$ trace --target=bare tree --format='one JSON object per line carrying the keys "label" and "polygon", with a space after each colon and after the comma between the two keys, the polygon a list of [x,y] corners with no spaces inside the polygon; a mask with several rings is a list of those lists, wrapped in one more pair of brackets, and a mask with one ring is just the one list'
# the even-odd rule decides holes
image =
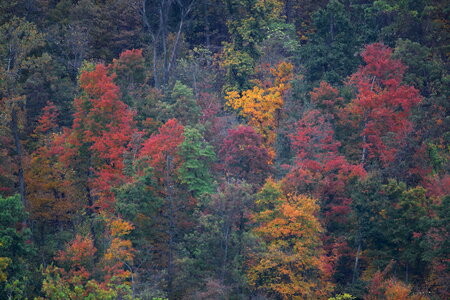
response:
{"label": "bare tree", "polygon": [[[155,87],[165,86],[168,83],[174,66],[176,61],[177,53],[182,32],[188,17],[196,0],[162,0],[156,1],[146,0],[142,0],[142,15],[144,27],[148,33],[151,39],[153,51],[153,74]],[[172,26],[176,32],[175,39],[169,50],[168,37]],[[162,61],[161,71],[158,70],[158,61]],[[174,14],[177,18],[172,18]]]}

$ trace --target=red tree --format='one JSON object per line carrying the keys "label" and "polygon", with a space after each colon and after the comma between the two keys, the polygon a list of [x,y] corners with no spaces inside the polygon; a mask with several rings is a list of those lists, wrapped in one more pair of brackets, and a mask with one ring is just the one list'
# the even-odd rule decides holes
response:
{"label": "red tree", "polygon": [[295,134],[291,135],[292,145],[296,153],[295,164],[284,180],[285,189],[291,192],[309,193],[322,200],[323,202],[322,206],[326,217],[336,221],[343,222],[350,209],[349,205],[352,200],[345,194],[345,187],[351,177],[358,176],[363,176],[365,173],[361,165],[351,165],[338,151],[340,143],[334,140],[334,131],[330,123],[331,116],[322,114],[317,110],[311,110],[305,114],[301,120],[297,123],[297,128]]}
{"label": "red tree", "polygon": [[392,58],[392,50],[383,44],[377,43],[367,46],[361,55],[366,64],[360,67],[358,71],[352,75],[348,83],[357,88],[357,96],[345,107],[342,119],[349,123],[359,134],[362,140],[358,144],[362,151],[361,160],[364,164],[367,158],[376,158],[385,164],[392,162],[398,149],[404,140],[405,136],[411,129],[411,124],[408,118],[413,107],[419,103],[422,99],[418,91],[414,87],[401,84],[405,67],[400,61]]}
{"label": "red tree", "polygon": [[170,158],[172,165],[177,166],[179,165],[180,158],[178,154],[178,147],[184,140],[184,127],[175,119],[169,119],[164,125],[160,127],[157,133],[155,133],[148,139],[144,142],[140,153],[140,157],[145,159],[148,164],[158,172],[163,172],[166,168],[168,158]]}
{"label": "red tree", "polygon": [[313,89],[311,93],[311,100],[315,105],[319,109],[325,113],[332,114],[335,118],[338,114],[339,108],[343,105],[344,99],[339,96],[339,90],[333,87],[325,81],[322,81],[319,87]]}
{"label": "red tree", "polygon": [[361,165],[350,164],[338,151],[341,144],[334,139],[334,131],[330,123],[331,115],[323,115],[317,110],[311,110],[305,114],[297,124],[296,132],[291,137],[292,145],[296,153],[294,165],[283,181],[284,189],[291,193],[303,193],[311,195],[321,200],[321,216],[327,231],[326,235],[322,236],[326,253],[324,266],[330,276],[335,271],[335,267],[340,257],[348,255],[348,249],[345,234],[348,230],[348,217],[351,210],[351,199],[346,189],[351,178],[358,176],[364,176],[365,172]]}
{"label": "red tree", "polygon": [[261,137],[252,127],[241,125],[234,129],[229,130],[228,135],[224,140],[220,153],[223,157],[225,170],[229,175],[236,177],[240,179],[244,179],[251,183],[262,183],[262,182],[268,174],[270,167],[269,163],[271,158],[268,150],[263,146]]}
{"label": "red tree", "polygon": [[145,60],[142,54],[142,49],[133,49],[131,50],[127,50],[121,53],[119,59],[114,59],[112,64],[109,66],[110,70],[116,74],[114,80],[120,88],[122,93],[125,97],[129,95],[137,92],[136,88],[138,88],[142,86],[145,80],[146,75],[145,72]]}
{"label": "red tree", "polygon": [[124,167],[123,158],[134,130],[133,112],[119,98],[119,89],[113,82],[114,75],[108,76],[106,67],[100,64],[96,66],[95,70],[83,72],[80,78],[80,85],[83,91],[82,96],[74,100],[75,109],[73,127],[65,130],[63,135],[56,141],[63,161],[76,170],[80,177],[80,181],[83,177],[89,183],[87,187],[87,195],[90,205],[94,205],[93,196],[99,197],[96,206],[104,208],[109,207],[114,200],[111,187],[121,184],[126,179],[122,172]]}

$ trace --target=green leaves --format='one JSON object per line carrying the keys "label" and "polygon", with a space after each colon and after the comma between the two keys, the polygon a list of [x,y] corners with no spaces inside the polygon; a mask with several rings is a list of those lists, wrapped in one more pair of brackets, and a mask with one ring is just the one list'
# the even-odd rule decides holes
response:
{"label": "green leaves", "polygon": [[216,157],[213,148],[209,143],[205,141],[200,130],[193,127],[186,127],[184,132],[185,140],[179,147],[179,154],[182,158],[184,162],[182,164],[178,172],[179,172],[181,182],[187,184],[189,190],[196,196],[213,191],[213,180],[210,171],[211,166]]}
{"label": "green leaves", "polygon": [[[6,198],[0,197],[0,279],[0,295],[9,295],[12,299],[16,299],[15,296],[19,291],[22,296],[31,290],[33,285],[26,279],[30,274],[30,267],[29,262],[34,252],[33,246],[30,242],[31,232],[25,225],[26,212],[18,195]],[[20,289],[10,289],[15,285],[20,285]]]}

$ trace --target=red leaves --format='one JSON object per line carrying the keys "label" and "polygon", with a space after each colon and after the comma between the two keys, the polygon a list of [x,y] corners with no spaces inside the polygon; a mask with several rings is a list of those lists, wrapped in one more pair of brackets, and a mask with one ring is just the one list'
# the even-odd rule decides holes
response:
{"label": "red leaves", "polygon": [[[142,54],[142,49],[130,49],[132,50],[127,50],[121,53],[119,59],[114,59],[112,64],[110,66],[111,70],[117,75],[117,81],[119,85],[122,89],[130,85],[137,84],[135,83],[141,84],[144,82],[145,76],[145,60]],[[121,92],[125,92],[124,90]]]}
{"label": "red leaves", "polygon": [[267,173],[270,169],[269,165],[270,157],[269,153],[265,147],[263,146],[261,136],[251,127],[242,125],[234,129],[229,130],[228,137],[225,138],[220,153],[224,159],[225,171],[231,175],[248,181],[252,183],[261,183],[263,179],[267,176]]}
{"label": "red leaves", "polygon": [[345,123],[351,123],[354,128],[360,131],[362,141],[359,146],[363,149],[362,161],[365,162],[367,150],[369,158],[378,158],[385,164],[393,161],[398,148],[404,140],[407,134],[411,129],[411,124],[408,118],[413,107],[419,103],[422,99],[418,92],[414,87],[401,84],[405,67],[400,61],[391,58],[392,50],[384,45],[377,43],[366,47],[362,54],[366,65],[360,67],[358,71],[350,77],[349,83],[357,88],[358,94],[344,110],[343,118]]}
{"label": "red leaves", "polygon": [[119,59],[114,59],[113,62],[113,67],[116,73],[117,72],[122,72],[126,70],[141,69],[145,68],[144,67],[144,58],[142,54],[142,49],[133,49],[129,50],[126,50],[121,53]]}
{"label": "red leaves", "polygon": [[48,132],[49,130],[54,129],[57,127],[57,122],[58,110],[55,105],[51,102],[47,102],[47,105],[43,108],[43,112],[41,116],[38,121],[38,125],[35,129],[34,131],[36,134],[40,133],[44,134]]}
{"label": "red leaves", "polygon": [[90,178],[91,189],[101,197],[98,206],[105,208],[109,206],[114,199],[110,188],[125,180],[122,174],[123,166],[123,156],[131,139],[134,130],[133,112],[119,99],[119,88],[113,83],[113,76],[108,76],[107,69],[104,65],[97,65],[94,71],[88,72],[83,72],[80,78],[80,84],[84,94],[74,101],[75,110],[73,127],[66,131],[62,137],[64,144],[62,159],[72,167],[78,168],[80,160],[90,161],[89,170],[79,171],[88,173],[91,169],[96,174],[95,178]]}
{"label": "red leaves", "polygon": [[96,260],[97,250],[94,245],[94,242],[91,236],[84,237],[80,235],[76,235],[75,239],[67,244],[65,250],[58,252],[55,259],[64,269],[57,268],[52,271],[60,273],[67,282],[73,284],[77,285],[81,284],[85,285],[88,281],[92,281],[94,278],[99,279],[99,269],[103,271],[103,280],[100,284],[101,287],[107,289],[109,283],[121,284],[126,281],[131,275],[131,271],[126,269],[132,264],[135,250],[132,246],[131,240],[125,238],[134,228],[133,224],[116,217],[108,217],[103,214],[106,227],[106,233],[104,237],[106,244],[106,248],[101,259]]}
{"label": "red leaves", "polygon": [[[295,134],[291,135],[292,144],[296,153],[295,166],[291,173],[287,175],[287,181],[295,181],[289,186],[293,187],[298,186],[303,181],[298,178],[295,179],[291,176],[306,176],[306,182],[316,182],[316,179],[323,177],[324,181],[320,180],[322,185],[330,181],[331,184],[331,191],[338,189],[341,185],[335,179],[340,179],[344,180],[352,176],[363,176],[364,172],[361,167],[349,164],[344,156],[340,155],[338,151],[340,143],[334,140],[334,132],[330,123],[331,115],[322,115],[318,110],[311,110],[305,114],[301,120],[297,123],[297,129]],[[334,179],[328,179],[330,175]]]}
{"label": "red leaves", "polygon": [[184,140],[184,127],[175,119],[169,119],[164,125],[159,128],[159,132],[152,135],[149,139],[144,142],[140,155],[140,157],[145,157],[150,165],[158,171],[162,172],[166,166],[165,166],[168,156],[171,156],[175,165],[179,165],[177,163],[180,159],[178,155],[178,147]]}
{"label": "red leaves", "polygon": [[336,116],[338,108],[343,104],[344,99],[339,96],[339,91],[326,82],[322,81],[319,87],[314,89],[311,93],[311,101],[319,108],[325,113],[329,113]]}
{"label": "red leaves", "polygon": [[377,85],[392,86],[398,86],[402,80],[404,72],[406,68],[400,60],[396,60],[392,58],[392,49],[381,43],[375,43],[373,44],[367,45],[361,55],[366,65],[360,67],[357,73],[352,76],[351,80],[364,81],[371,84],[371,82],[377,83]]}
{"label": "red leaves", "polygon": [[73,279],[87,281],[91,276],[91,271],[93,267],[93,262],[94,256],[97,250],[93,245],[93,241],[91,237],[82,237],[81,235],[77,235],[75,239],[71,242],[67,244],[66,249],[62,251],[58,251],[57,255],[54,259],[67,267],[68,271],[65,275],[69,282]]}
{"label": "red leaves", "polygon": [[322,114],[317,110],[312,110],[306,113],[303,117],[297,124],[297,128],[295,134],[291,135],[292,145],[296,153],[295,164],[290,172],[286,176],[284,180],[284,185],[286,190],[291,192],[310,193],[322,200],[325,213],[328,221],[335,219],[341,221],[345,220],[345,215],[350,209],[350,200],[345,195],[345,187],[349,179],[356,176],[365,176],[362,166],[349,164],[344,156],[340,155],[338,151],[340,143],[334,140],[334,131],[330,122],[331,116]]}

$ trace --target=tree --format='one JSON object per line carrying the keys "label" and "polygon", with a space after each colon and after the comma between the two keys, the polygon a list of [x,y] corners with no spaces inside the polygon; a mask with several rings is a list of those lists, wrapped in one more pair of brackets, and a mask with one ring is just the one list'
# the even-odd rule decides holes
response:
{"label": "tree", "polygon": [[126,178],[123,173],[124,164],[123,157],[134,131],[133,112],[119,99],[119,90],[113,81],[113,76],[108,76],[107,69],[104,65],[97,65],[93,71],[84,71],[80,77],[80,85],[83,91],[82,96],[74,100],[75,112],[72,128],[66,130],[55,142],[59,148],[61,161],[74,169],[85,190],[88,205],[93,207],[94,203],[97,208],[110,208],[114,200],[111,188],[124,182]]}
{"label": "tree", "polygon": [[344,104],[344,99],[339,95],[339,91],[328,83],[324,81],[320,81],[320,86],[313,89],[310,94],[312,103],[314,103],[315,107],[319,110],[326,115],[331,115],[335,119],[339,115],[340,109]]}
{"label": "tree", "polygon": [[71,220],[76,212],[83,204],[80,200],[82,194],[78,192],[75,183],[75,174],[71,168],[67,168],[55,157],[52,144],[53,140],[56,135],[57,126],[58,110],[54,104],[49,102],[44,109],[33,134],[37,141],[38,147],[30,156],[29,160],[26,165],[25,175],[27,187],[27,198],[29,202],[29,210],[31,219],[40,223],[66,222]]}
{"label": "tree", "polygon": [[306,79],[311,83],[315,83],[323,80],[332,84],[337,84],[341,82],[357,68],[358,60],[354,55],[362,44],[357,33],[357,29],[351,19],[351,11],[348,6],[344,5],[340,0],[328,1],[326,7],[319,9],[312,14],[312,25],[313,29],[305,37],[307,40],[300,54],[301,63],[305,66]]}
{"label": "tree", "polygon": [[446,298],[450,296],[450,291],[447,283],[450,278],[449,257],[450,259],[450,214],[448,208],[450,201],[450,196],[445,196],[441,198],[440,202],[435,209],[436,216],[432,221],[431,226],[429,230],[422,241],[425,251],[424,259],[428,262],[430,271],[426,280],[426,284],[436,297]]}
{"label": "tree", "polygon": [[[157,191],[162,201],[158,222],[160,233],[160,238],[155,246],[160,252],[158,265],[164,268],[166,272],[164,276],[166,280],[164,288],[167,294],[170,299],[176,297],[182,292],[178,283],[180,274],[179,267],[182,262],[180,258],[181,254],[180,250],[187,234],[190,232],[194,223],[193,216],[193,210],[197,201],[189,191],[189,189],[194,187],[191,191],[195,191],[195,186],[190,184],[196,184],[196,178],[180,177],[180,171],[183,170],[184,158],[180,154],[180,146],[186,139],[190,139],[194,137],[189,135],[184,136],[185,128],[175,119],[171,119],[159,128],[159,133],[154,133],[149,139],[144,142],[139,157],[143,162],[147,162],[153,169]],[[188,160],[185,162],[193,163],[196,159],[186,156]],[[188,163],[184,168],[190,168]],[[187,184],[182,182],[186,180]]]}
{"label": "tree", "polygon": [[183,142],[179,147],[179,154],[182,158],[183,162],[178,172],[179,174],[181,183],[187,184],[189,190],[196,198],[205,193],[212,192],[213,190],[213,179],[210,173],[210,168],[215,158],[215,154],[213,148],[204,139],[200,130],[193,128],[186,127],[184,133],[185,140]]}
{"label": "tree", "polygon": [[365,172],[361,165],[354,165],[349,163],[344,156],[339,153],[340,142],[334,140],[334,131],[330,122],[332,118],[330,115],[323,115],[317,110],[312,110],[305,113],[303,117],[296,125],[296,132],[291,136],[292,146],[296,154],[293,167],[283,180],[287,190],[293,193],[297,192],[310,194],[322,201],[322,213],[325,219],[325,224],[334,228],[338,223],[344,223],[350,211],[351,198],[346,192],[346,186],[352,178],[365,176]]}
{"label": "tree", "polygon": [[[319,209],[317,200],[303,195],[294,195],[290,194],[274,200],[262,206],[253,216],[253,220],[257,225],[253,232],[261,239],[264,249],[253,256],[249,262],[250,268],[247,273],[250,284],[270,295],[275,295],[283,299],[291,299],[296,297],[309,298],[307,297],[322,298],[330,292],[331,284],[326,277],[324,264],[321,259],[321,245],[320,236],[322,228],[316,216]],[[265,190],[266,186],[264,186],[261,193]]]}
{"label": "tree", "polygon": [[178,153],[178,148],[180,144],[184,142],[185,138],[183,134],[184,132],[184,127],[175,119],[169,119],[164,125],[159,128],[158,132],[153,134],[150,138],[143,142],[141,150],[139,154],[141,158],[147,158],[150,166],[161,175],[157,177],[161,179],[162,173],[166,166],[170,159],[173,166],[179,167],[181,160]]}
{"label": "tree", "polygon": [[34,249],[33,245],[30,241],[31,235],[30,229],[26,226],[25,221],[27,214],[21,201],[19,195],[4,198],[0,196],[0,262],[1,266],[0,273],[1,277],[0,284],[0,293],[6,297],[13,299],[17,299],[25,297],[30,294],[35,286],[30,280],[32,269],[31,259],[34,253]]}
{"label": "tree", "polygon": [[243,179],[249,182],[259,184],[263,181],[270,169],[269,163],[271,158],[267,149],[262,144],[261,136],[251,127],[241,125],[234,129],[229,130],[229,134],[224,140],[223,144],[219,153],[223,157],[224,165],[224,170],[230,175],[239,179]]}
{"label": "tree", "polygon": [[32,52],[43,45],[43,35],[39,32],[34,24],[26,21],[21,18],[13,17],[10,21],[0,26],[0,37],[5,42],[0,45],[0,57],[5,64],[0,64],[0,71],[1,75],[0,88],[1,122],[0,124],[1,128],[9,138],[10,147],[14,152],[14,165],[17,176],[16,184],[22,201],[25,207],[27,204],[23,162],[25,155],[22,143],[22,138],[21,134],[23,127],[26,123],[26,99],[23,94],[22,86],[19,83],[18,79],[23,79],[21,73],[24,68],[25,61],[30,58]]}
{"label": "tree", "polygon": [[411,130],[411,124],[408,119],[414,106],[418,104],[422,99],[417,90],[410,86],[401,84],[405,67],[400,61],[392,58],[392,50],[383,44],[377,43],[366,46],[361,55],[366,64],[360,67],[358,71],[351,76],[348,83],[357,89],[357,96],[344,109],[344,118],[357,131],[362,141],[357,143],[361,150],[361,162],[366,165],[370,159],[378,159],[384,165],[392,162],[398,149],[403,143],[407,133]]}
{"label": "tree", "polygon": [[113,59],[112,63],[109,67],[116,75],[114,79],[115,82],[119,87],[124,99],[132,96],[133,90],[138,88],[143,85],[146,78],[145,65],[145,60],[142,53],[142,49],[130,49],[122,52],[118,59]]}
{"label": "tree", "polygon": [[[368,179],[356,185],[352,192],[353,204],[357,225],[356,241],[358,239],[365,254],[365,263],[369,265],[368,270],[384,269],[389,263],[398,273],[397,277],[407,282],[415,282],[422,285],[424,281],[423,274],[428,274],[430,257],[426,256],[428,242],[426,235],[434,221],[434,211],[431,199],[427,197],[425,189],[419,186],[412,188],[403,183],[391,180],[386,184],[380,183],[380,178],[368,177]],[[360,266],[355,264],[355,273]]]}
{"label": "tree", "polygon": [[256,86],[251,89],[242,92],[242,95],[237,91],[228,92],[226,98],[230,107],[238,111],[239,115],[247,119],[250,126],[254,127],[257,132],[263,137],[263,143],[274,158],[274,152],[272,148],[274,144],[276,136],[276,131],[280,117],[281,110],[284,103],[283,99],[290,88],[290,82],[293,77],[293,65],[286,62],[281,62],[274,68],[269,69],[271,77],[258,81]]}
{"label": "tree", "polygon": [[251,211],[254,205],[253,187],[247,183],[234,180],[228,183],[222,183],[217,189],[215,193],[203,198],[198,213],[198,225],[197,231],[191,234],[188,241],[194,244],[196,253],[195,266],[195,271],[206,285],[206,292],[199,286],[195,291],[197,296],[209,293],[225,293],[225,297],[243,297],[247,287],[244,280],[245,258],[254,245],[254,238],[248,233],[251,226],[250,219]]}
{"label": "tree", "polygon": [[86,236],[76,235],[75,239],[67,244],[65,249],[58,252],[55,260],[61,267],[51,266],[47,267],[43,272],[44,280],[42,289],[46,296],[55,299],[63,299],[67,297],[74,299],[85,299],[85,297],[99,299],[112,299],[119,298],[132,299],[134,285],[132,264],[134,256],[134,250],[131,244],[131,241],[125,238],[133,228],[131,224],[116,217],[112,217],[104,215],[104,220],[106,223],[106,237],[108,237],[109,242],[100,260],[95,259],[97,251],[91,236]]}
{"label": "tree", "polygon": [[366,300],[376,300],[382,298],[388,300],[428,300],[429,298],[420,294],[416,294],[412,292],[412,286],[400,281],[394,277],[387,278],[392,270],[393,260],[389,265],[385,267],[383,271],[379,271],[374,274],[369,284],[368,294],[363,298]]}
{"label": "tree", "polygon": [[167,102],[163,102],[159,104],[161,112],[161,119],[165,119],[174,118],[178,121],[185,126],[188,125],[194,126],[197,123],[200,116],[200,109],[194,97],[193,90],[179,81],[176,81],[171,92],[170,97]]}
{"label": "tree", "polygon": [[227,15],[227,23],[229,34],[231,37],[231,43],[225,43],[222,51],[220,64],[226,71],[228,81],[224,91],[235,91],[239,92],[250,89],[249,78],[253,73],[253,69],[260,54],[257,46],[266,38],[269,26],[274,23],[278,23],[282,21],[282,5],[281,1],[275,0],[264,1],[254,0],[236,1],[226,1],[225,12]]}

